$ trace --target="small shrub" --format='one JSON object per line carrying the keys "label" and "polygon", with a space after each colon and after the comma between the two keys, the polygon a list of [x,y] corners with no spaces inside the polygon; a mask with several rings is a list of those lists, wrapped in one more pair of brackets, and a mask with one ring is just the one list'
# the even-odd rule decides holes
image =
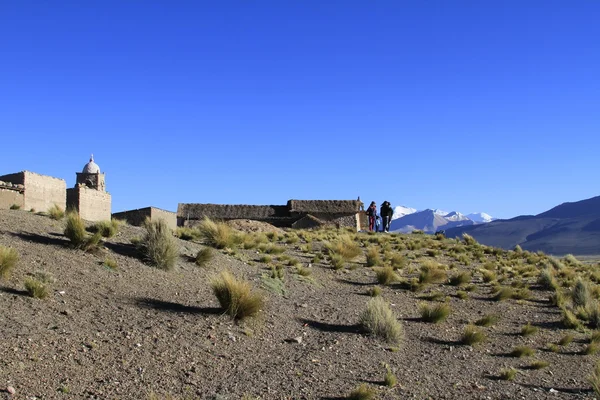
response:
{"label": "small shrub", "polygon": [[210,247],[206,247],[200,250],[199,250],[196,256],[194,261],[197,266],[202,267],[206,266],[207,263],[211,261],[214,256],[213,250]]}
{"label": "small shrub", "polygon": [[22,207],[21,206],[17,204],[13,204],[10,206],[10,210],[18,210]]}
{"label": "small shrub", "polygon": [[308,277],[312,275],[312,269],[300,266],[301,265],[297,265],[295,271],[297,275],[304,277]]}
{"label": "small shrub", "polygon": [[259,246],[259,250],[260,250],[265,253],[274,255],[281,254],[285,252],[284,248],[271,243],[270,243],[264,246]]}
{"label": "small shrub", "polygon": [[2,246],[0,244],[0,279],[8,279],[10,276],[19,259],[19,255],[17,251],[13,248]]}
{"label": "small shrub", "polygon": [[362,253],[362,251],[358,243],[353,240],[350,236],[342,236],[336,241],[331,243],[327,243],[326,247],[330,255],[336,254],[342,257],[343,261],[350,261],[352,260]]}
{"label": "small shrub", "polygon": [[380,268],[374,268],[376,275],[378,283],[384,285],[388,285],[394,282],[398,281],[399,278],[396,274],[391,266],[387,266]]}
{"label": "small shrub", "polygon": [[465,233],[463,233],[462,237],[465,244],[468,245],[474,245],[478,244],[476,240],[472,236]]}
{"label": "small shrub", "polygon": [[551,343],[550,342],[547,346],[548,351],[555,353],[558,353],[560,350],[559,346],[555,344]]}
{"label": "small shrub", "polygon": [[87,251],[97,248],[101,238],[100,232],[90,236],[86,231],[84,222],[76,212],[72,211],[66,214],[66,226],[63,234],[69,239],[73,247]]}
{"label": "small shrub", "polygon": [[483,280],[485,283],[489,283],[495,281],[497,277],[495,272],[490,270],[482,270],[482,276]]}
{"label": "small shrub", "polygon": [[174,232],[175,236],[182,240],[189,241],[194,240],[198,240],[200,237],[200,233],[195,229],[188,227],[177,227]]}
{"label": "small shrub", "polygon": [[515,290],[512,296],[513,299],[521,300],[525,300],[530,298],[531,297],[531,293],[528,288],[527,289],[526,287]]}
{"label": "small shrub", "polygon": [[427,265],[422,265],[421,270],[419,277],[419,283],[423,284],[444,282],[447,278],[446,271],[436,267],[431,266],[426,264]]}
{"label": "small shrub", "polygon": [[563,258],[563,262],[569,265],[574,266],[580,266],[581,264],[581,263],[576,257],[571,254],[568,254]]}
{"label": "small shrub", "polygon": [[526,325],[522,327],[521,331],[521,335],[526,337],[529,336],[530,336],[538,332],[538,328],[534,326],[533,326],[529,323],[526,324]]}
{"label": "small shrub", "polygon": [[463,271],[453,274],[449,279],[449,281],[450,285],[455,286],[465,285],[471,281],[471,273],[467,271]]}
{"label": "small shrub", "polygon": [[590,355],[595,354],[600,350],[600,342],[590,342],[584,349],[582,352],[582,354],[586,355]]}
{"label": "small shrub", "polygon": [[335,270],[339,270],[343,268],[344,268],[345,262],[344,258],[339,254],[333,252],[330,256],[330,261],[332,266]]}
{"label": "small shrub", "polygon": [[378,265],[380,265],[382,261],[380,257],[379,249],[377,247],[373,246],[369,247],[366,253],[366,266],[368,267],[372,267]]}
{"label": "small shrub", "polygon": [[220,249],[229,248],[234,246],[237,240],[233,229],[228,225],[226,223],[213,221],[206,216],[196,227],[199,237],[203,239],[206,245]]}
{"label": "small shrub", "polygon": [[387,302],[380,297],[375,297],[367,303],[367,307],[360,316],[360,324],[365,331],[390,343],[395,344],[399,344],[403,337],[404,332],[401,324],[394,315]]}
{"label": "small shrub", "polygon": [[517,370],[516,369],[511,367],[511,368],[502,369],[500,372],[499,378],[503,380],[511,381],[515,378],[517,374]]}
{"label": "small shrub", "polygon": [[479,343],[483,342],[486,338],[484,333],[479,329],[472,325],[468,325],[464,330],[461,339],[461,343],[463,344],[472,346]]}
{"label": "small shrub", "polygon": [[580,322],[574,314],[569,310],[565,308],[562,308],[562,324],[568,329],[579,329],[581,328],[581,324]]}
{"label": "small shrub", "polygon": [[513,357],[519,357],[517,358],[532,356],[535,352],[536,351],[532,348],[527,346],[517,346],[511,351],[510,355]]}
{"label": "small shrub", "polygon": [[367,295],[374,297],[380,296],[382,293],[382,291],[380,287],[374,286],[374,287],[367,289]]}
{"label": "small shrub", "polygon": [[376,393],[375,389],[370,387],[366,384],[361,384],[360,386],[352,391],[348,397],[349,400],[371,400],[375,399]]}
{"label": "small shrub", "polygon": [[562,309],[564,305],[566,300],[565,301],[565,296],[562,291],[557,289],[554,293],[549,296],[549,300],[550,304],[556,306]]}
{"label": "small shrub", "polygon": [[425,303],[419,304],[419,309],[421,316],[422,320],[426,322],[435,323],[443,322],[448,316],[451,310],[449,305],[444,303],[440,303],[432,306],[431,307]]}
{"label": "small shrub", "polygon": [[469,297],[468,292],[462,290],[458,290],[460,291],[457,291],[456,295],[459,299],[464,300],[468,299]]}
{"label": "small shrub", "polygon": [[225,312],[235,319],[242,319],[256,315],[260,310],[264,304],[263,295],[253,292],[249,282],[236,279],[231,273],[224,271],[218,276],[211,279],[211,285],[214,293],[218,301]]}
{"label": "small shrub", "polygon": [[43,282],[39,280],[32,277],[26,277],[24,283],[25,288],[29,296],[40,299],[46,298],[48,295],[48,289],[47,285]]}
{"label": "small shrub", "polygon": [[591,384],[593,391],[597,398],[600,398],[600,362],[597,362],[592,373],[588,377],[588,382]]}
{"label": "small shrub", "polygon": [[116,260],[108,257],[104,259],[103,265],[108,268],[114,270],[118,268],[118,264]]}
{"label": "small shrub", "polygon": [[572,334],[566,334],[559,340],[558,344],[562,346],[565,346],[571,343],[574,339],[574,335]]}
{"label": "small shrub", "polygon": [[268,255],[264,255],[260,257],[258,261],[262,263],[270,263],[272,261],[272,257]]}
{"label": "small shrub", "polygon": [[167,224],[164,220],[160,219],[152,221],[148,217],[144,224],[146,233],[141,242],[144,254],[147,260],[153,265],[161,269],[170,270],[174,268],[177,258],[179,255],[178,246]]}
{"label": "small shrub", "polygon": [[65,213],[63,209],[59,206],[57,204],[53,204],[47,211],[48,215],[51,219],[57,220],[61,220],[65,215]]}
{"label": "small shrub", "polygon": [[538,283],[545,289],[555,289],[558,287],[554,274],[553,270],[549,268],[544,268],[540,274],[538,279]]}

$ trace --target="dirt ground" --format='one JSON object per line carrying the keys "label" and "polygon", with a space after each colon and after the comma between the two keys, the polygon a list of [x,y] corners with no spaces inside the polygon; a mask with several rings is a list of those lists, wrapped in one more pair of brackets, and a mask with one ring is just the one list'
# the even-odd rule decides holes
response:
{"label": "dirt ground", "polygon": [[[225,269],[250,280],[257,289],[269,268],[260,262],[257,250],[239,250],[237,256],[218,251],[207,267],[199,268],[190,260],[203,245],[178,240],[182,254],[175,269],[169,272],[148,266],[140,259],[130,239],[142,236],[143,228],[123,226],[117,236],[107,240],[101,253],[91,254],[69,248],[63,233],[63,222],[24,211],[0,210],[0,245],[16,248],[21,258],[9,281],[0,282],[0,388],[11,386],[16,394],[0,393],[0,398],[29,399],[146,399],[153,392],[158,398],[215,399],[342,399],[363,382],[376,389],[378,399],[551,399],[594,398],[587,378],[599,356],[581,354],[591,333],[562,329],[560,310],[548,304],[548,291],[533,290],[530,300],[492,302],[489,285],[473,277],[477,289],[464,301],[456,296],[457,287],[433,284],[427,292],[414,293],[398,285],[383,286],[383,295],[404,327],[406,336],[400,348],[391,348],[379,339],[362,334],[356,324],[369,298],[365,291],[376,283],[374,271],[365,267],[336,271],[324,263],[311,264],[312,282],[300,278],[287,270],[284,295],[263,289],[268,299],[259,317],[238,324],[222,313],[209,285],[209,278]],[[421,322],[418,305],[431,290],[447,293],[452,311],[446,322],[435,324]],[[465,325],[491,312],[502,317],[494,327],[482,328],[489,340],[476,347],[461,345],[458,341]],[[22,286],[25,277],[38,271],[49,273],[55,278],[49,298],[41,300],[28,297]],[[299,251],[300,243],[286,246],[287,253],[308,267],[313,255]],[[567,332],[575,334],[575,341],[556,352],[547,351],[547,343],[555,343]],[[516,358],[508,354],[517,345],[528,345],[537,350],[534,357]],[[392,389],[382,384],[387,364],[399,380]],[[499,370],[510,367],[519,369],[514,381],[499,380]],[[540,329],[537,334],[525,338],[518,333],[528,321]],[[535,359],[550,362],[547,368],[536,370],[526,368]],[[114,258],[119,266],[113,270],[102,265],[106,257]]]}

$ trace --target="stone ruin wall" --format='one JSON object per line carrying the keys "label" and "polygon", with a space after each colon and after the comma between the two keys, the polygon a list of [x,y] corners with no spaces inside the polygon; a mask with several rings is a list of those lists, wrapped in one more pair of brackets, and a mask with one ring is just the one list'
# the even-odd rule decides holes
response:
{"label": "stone ruin wall", "polygon": [[83,186],[78,186],[67,190],[67,202],[68,206],[77,209],[81,218],[87,221],[95,222],[111,219],[111,196],[108,192],[103,192]]}
{"label": "stone ruin wall", "polygon": [[[61,179],[26,171],[16,173],[0,176],[0,180],[5,184],[1,186],[5,189],[0,192],[0,207],[4,208],[4,203],[20,197],[12,193],[22,189],[22,194],[21,207],[26,210],[46,211],[55,204],[56,204],[64,210],[66,205],[66,182]],[[7,189],[7,183],[12,184],[12,189]],[[10,204],[19,204],[17,201]]]}
{"label": "stone ruin wall", "polygon": [[163,219],[171,229],[175,229],[177,226],[177,218],[176,213],[153,207],[148,207],[139,209],[120,212],[112,214],[112,217],[116,219],[122,219],[131,225],[138,226],[142,226],[146,218],[150,218],[153,222],[159,219]]}
{"label": "stone ruin wall", "polygon": [[13,187],[7,187],[0,181],[0,209],[10,209],[10,207],[17,204],[20,208],[24,208],[24,195],[21,189],[11,188]]}

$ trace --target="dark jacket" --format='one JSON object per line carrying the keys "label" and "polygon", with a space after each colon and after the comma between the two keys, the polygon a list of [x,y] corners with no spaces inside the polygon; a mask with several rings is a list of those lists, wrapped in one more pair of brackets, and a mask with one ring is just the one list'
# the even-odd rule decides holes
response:
{"label": "dark jacket", "polygon": [[391,219],[393,215],[393,209],[390,204],[386,202],[387,203],[383,203],[380,209],[380,215],[383,217],[388,217]]}
{"label": "dark jacket", "polygon": [[370,207],[366,210],[366,214],[369,216],[376,217],[377,215],[377,210],[376,206],[372,206],[374,207]]}

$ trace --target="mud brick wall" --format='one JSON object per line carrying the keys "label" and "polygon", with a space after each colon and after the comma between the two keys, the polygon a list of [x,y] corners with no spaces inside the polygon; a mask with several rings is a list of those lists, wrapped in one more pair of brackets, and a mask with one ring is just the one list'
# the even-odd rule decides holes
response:
{"label": "mud brick wall", "polygon": [[112,217],[116,219],[122,219],[135,226],[141,226],[144,222],[146,218],[150,218],[153,222],[159,219],[163,219],[171,229],[175,229],[177,226],[177,220],[176,213],[153,207],[148,207],[139,209],[120,212],[112,214]]}
{"label": "mud brick wall", "polygon": [[68,207],[78,210],[80,217],[85,220],[95,222],[95,221],[110,220],[111,218],[111,196],[109,193],[100,191],[94,189],[90,189],[84,186],[77,186],[74,188],[67,190],[67,203]]}
{"label": "mud brick wall", "polygon": [[19,205],[22,209],[24,205],[24,194],[19,190],[4,188],[0,187],[0,209],[9,209],[13,204]]}
{"label": "mud brick wall", "polygon": [[37,211],[46,211],[55,204],[64,210],[66,206],[66,184],[65,180],[48,176],[42,175],[28,171],[24,171],[25,190],[24,195],[24,209],[28,210],[33,209]]}

